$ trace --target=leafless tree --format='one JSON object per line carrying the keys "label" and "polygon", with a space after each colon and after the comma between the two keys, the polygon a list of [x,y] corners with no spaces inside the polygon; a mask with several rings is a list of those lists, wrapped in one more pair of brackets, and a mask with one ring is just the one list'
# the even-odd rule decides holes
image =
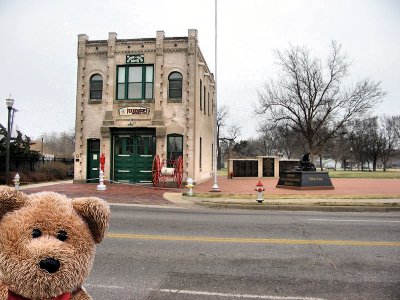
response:
{"label": "leafless tree", "polygon": [[[332,40],[331,49],[325,67],[320,59],[312,56],[310,50],[305,47],[291,46],[288,50],[275,52],[281,72],[276,80],[272,79],[266,83],[263,90],[259,94],[259,105],[256,111],[262,122],[269,121],[277,125],[285,124],[304,138],[307,147],[306,151],[315,154],[317,150],[337,133],[349,121],[365,113],[384,97],[385,93],[381,87],[381,83],[366,79],[359,81],[351,87],[345,88],[344,81],[348,75],[349,61],[341,49],[341,45]],[[323,129],[328,130],[326,134],[320,135],[319,132]]]}
{"label": "leafless tree", "polygon": [[44,143],[46,150],[45,150],[48,154],[52,154],[56,156],[71,157],[73,154],[75,142],[75,134],[73,129],[68,131],[64,131],[60,133],[55,132],[43,134],[44,138]]}
{"label": "leafless tree", "polygon": [[221,140],[221,136],[222,128],[227,125],[226,124],[227,120],[229,116],[229,109],[226,105],[222,105],[222,106],[218,108],[217,115],[217,169],[221,169],[223,165],[222,157]]}
{"label": "leafless tree", "polygon": [[226,158],[229,159],[231,158],[231,152],[233,147],[234,147],[236,140],[240,135],[240,133],[241,127],[236,124],[234,124],[229,126],[225,134],[223,134],[225,135],[220,137],[221,144],[220,146],[222,151],[221,152],[225,153]]}
{"label": "leafless tree", "polygon": [[380,119],[381,123],[380,132],[381,138],[382,136],[383,143],[380,154],[381,161],[383,165],[383,170],[386,171],[387,169],[387,164],[392,155],[399,149],[400,145],[400,136],[399,132],[400,124],[400,114],[395,116],[384,116]]}
{"label": "leafless tree", "polygon": [[377,126],[376,117],[369,117],[365,118],[356,120],[348,127],[350,131],[349,136],[350,143],[353,150],[354,156],[362,170],[364,170],[366,164],[368,164],[368,170],[370,167],[370,162],[376,165],[377,154],[380,143],[379,138],[377,132]]}
{"label": "leafless tree", "polygon": [[[240,134],[240,127],[236,124],[230,125],[226,130],[222,130],[227,126],[227,122],[230,114],[228,106],[223,105],[218,107],[217,116],[217,169],[221,169],[223,166],[223,153],[226,149],[226,151],[230,151],[234,144],[236,139]],[[229,152],[228,155],[229,157]]]}
{"label": "leafless tree", "polygon": [[263,144],[263,150],[261,155],[267,155],[284,156],[290,159],[294,155],[299,156],[304,153],[304,145],[296,132],[295,132],[287,125],[282,123],[278,125],[274,123],[269,122],[265,122],[259,125],[258,131],[260,135],[259,139],[261,139]]}

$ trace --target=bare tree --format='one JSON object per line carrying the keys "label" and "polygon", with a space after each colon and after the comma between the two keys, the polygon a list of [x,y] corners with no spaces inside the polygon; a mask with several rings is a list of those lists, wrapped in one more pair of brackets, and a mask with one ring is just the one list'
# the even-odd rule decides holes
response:
{"label": "bare tree", "polygon": [[44,141],[48,154],[52,154],[56,156],[70,157],[73,155],[75,140],[75,134],[73,129],[68,131],[64,131],[60,133],[49,133],[44,134]]}
{"label": "bare tree", "polygon": [[234,124],[228,127],[226,134],[222,137],[219,138],[222,143],[223,152],[226,153],[227,159],[231,159],[231,151],[235,144],[235,140],[240,136],[240,128],[241,127],[236,124]]}
{"label": "bare tree", "polygon": [[[328,143],[328,153],[333,159],[335,163],[334,168],[337,169],[337,163],[340,161],[343,168],[345,171],[349,160],[353,161],[353,151],[354,153],[353,145],[351,142],[352,133],[349,128],[343,127],[341,131],[336,134]],[[350,166],[352,169],[352,162]]]}
{"label": "bare tree", "polygon": [[371,145],[374,141],[376,133],[376,125],[375,127],[376,118],[364,118],[362,119],[358,119],[353,122],[349,128],[350,131],[349,136],[350,143],[353,150],[353,154],[359,165],[358,170],[361,165],[361,170],[364,170],[366,164],[368,164],[368,170],[371,162],[373,160],[374,154],[373,154],[375,146]]}
{"label": "bare tree", "polygon": [[57,133],[53,132],[52,133],[48,133],[44,134],[44,140],[47,150],[48,154],[56,155],[57,153],[57,146],[58,142]]}
{"label": "bare tree", "polygon": [[382,136],[383,143],[380,154],[381,161],[383,165],[383,171],[387,171],[387,164],[392,155],[399,149],[400,139],[399,131],[400,125],[400,115],[395,116],[385,116],[380,119],[381,121],[380,135]]}
{"label": "bare tree", "polygon": [[[342,53],[341,45],[332,40],[331,51],[324,67],[321,60],[311,55],[311,51],[305,47],[299,47],[291,46],[288,50],[275,52],[281,71],[277,80],[272,79],[265,84],[263,92],[259,92],[259,106],[256,112],[263,123],[267,120],[278,125],[285,124],[302,136],[306,144],[306,150],[313,155],[317,150],[337,133],[350,120],[365,113],[384,97],[385,93],[381,87],[381,83],[366,79],[359,81],[352,87],[346,88],[343,83],[348,74],[349,63],[346,55]],[[326,134],[319,134],[322,129],[327,130]]]}
{"label": "bare tree", "polygon": [[222,129],[226,124],[227,119],[229,116],[229,109],[226,105],[222,105],[222,106],[218,108],[217,115],[217,169],[221,169],[223,165],[222,153],[221,144],[221,133]]}
{"label": "bare tree", "polygon": [[262,155],[267,155],[284,156],[290,159],[294,155],[300,156],[304,151],[304,145],[299,138],[298,134],[291,129],[291,127],[281,123],[278,125],[274,123],[269,122],[265,122],[260,125],[258,130],[261,134],[259,138],[263,143],[263,151]]}

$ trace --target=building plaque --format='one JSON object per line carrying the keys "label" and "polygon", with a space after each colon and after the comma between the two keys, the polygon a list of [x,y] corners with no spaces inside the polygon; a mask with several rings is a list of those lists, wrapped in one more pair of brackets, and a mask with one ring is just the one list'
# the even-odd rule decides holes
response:
{"label": "building plaque", "polygon": [[144,63],[144,54],[140,54],[138,55],[126,55],[126,63],[135,64],[140,64]]}
{"label": "building plaque", "polygon": [[119,109],[119,114],[120,116],[139,115],[147,115],[150,113],[150,109],[145,107],[124,107]]}

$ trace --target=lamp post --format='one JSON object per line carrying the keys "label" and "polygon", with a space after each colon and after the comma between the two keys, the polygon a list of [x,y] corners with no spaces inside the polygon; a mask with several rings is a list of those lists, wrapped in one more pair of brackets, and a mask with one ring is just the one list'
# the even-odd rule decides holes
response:
{"label": "lamp post", "polygon": [[41,137],[41,150],[42,162],[44,165],[44,140],[45,134],[42,134]]}
{"label": "lamp post", "polygon": [[6,104],[8,111],[8,118],[7,129],[6,148],[6,185],[8,185],[9,172],[10,162],[10,149],[11,129],[11,119],[14,101],[15,100],[11,98],[11,94],[10,97],[6,99]]}

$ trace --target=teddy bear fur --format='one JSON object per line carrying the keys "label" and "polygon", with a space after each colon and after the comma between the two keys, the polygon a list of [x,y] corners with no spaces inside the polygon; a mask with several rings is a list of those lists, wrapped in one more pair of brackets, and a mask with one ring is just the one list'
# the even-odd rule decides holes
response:
{"label": "teddy bear fur", "polygon": [[63,195],[57,193],[45,192],[28,195],[5,186],[0,186],[0,300],[13,299],[33,299],[37,300],[46,299],[72,299],[77,300],[92,299],[82,286],[90,271],[93,263],[95,252],[95,244],[101,243],[109,223],[110,211],[108,204],[104,201],[95,197],[70,199]]}

